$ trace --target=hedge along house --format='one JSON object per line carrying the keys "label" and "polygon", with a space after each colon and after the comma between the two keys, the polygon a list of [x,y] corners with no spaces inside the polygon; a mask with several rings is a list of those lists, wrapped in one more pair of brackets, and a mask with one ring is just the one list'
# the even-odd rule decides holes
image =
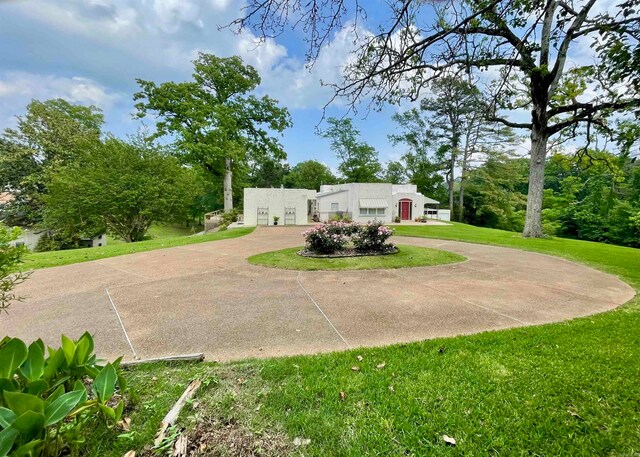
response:
{"label": "hedge along house", "polygon": [[243,218],[245,226],[270,225],[275,225],[275,218],[277,218],[277,225],[303,225],[308,224],[315,210],[315,201],[316,191],[307,189],[263,188],[244,188]]}
{"label": "hedge along house", "polygon": [[261,188],[245,188],[244,193],[244,225],[250,226],[263,225],[274,225],[274,216],[278,218],[278,225],[302,225],[317,221],[326,221],[334,217],[346,217],[358,222],[367,222],[373,220],[379,220],[389,224],[399,217],[401,221],[410,221],[423,216],[436,219],[449,220],[449,210],[439,210],[439,203],[417,192],[417,187],[411,184],[397,185],[386,183],[347,183],[349,184],[322,185],[319,192],[307,189]]}

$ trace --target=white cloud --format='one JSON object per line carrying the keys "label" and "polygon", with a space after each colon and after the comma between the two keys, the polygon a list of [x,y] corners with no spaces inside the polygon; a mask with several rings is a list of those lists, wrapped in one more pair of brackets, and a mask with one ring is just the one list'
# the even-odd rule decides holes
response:
{"label": "white cloud", "polygon": [[60,77],[52,75],[42,75],[23,72],[8,72],[0,76],[0,99],[4,99],[16,97],[27,97],[40,99],[57,98],[64,98],[71,102],[93,104],[102,107],[107,107],[118,97],[96,82],[82,77]]}
{"label": "white cloud", "polygon": [[153,9],[157,16],[157,22],[164,32],[175,33],[185,24],[190,24],[199,28],[203,28],[204,24],[201,18],[201,10],[198,2],[191,0],[154,0],[153,5]]}
{"label": "white cloud", "polygon": [[242,57],[245,62],[255,67],[261,75],[270,72],[276,64],[279,64],[283,59],[287,57],[287,48],[277,43],[274,39],[270,38],[263,40],[258,39],[254,34],[246,30],[237,36],[235,46],[235,52]]}
{"label": "white cloud", "polygon": [[33,99],[45,100],[56,98],[62,98],[70,102],[79,104],[94,105],[102,109],[109,109],[120,99],[120,95],[111,91],[94,81],[81,77],[61,77],[53,75],[46,75],[23,72],[7,72],[0,75],[0,125],[14,124],[13,118],[16,114],[24,112],[25,106]]}
{"label": "white cloud", "polygon": [[[305,62],[300,59],[281,57],[279,62],[263,77],[264,91],[280,101],[290,108],[321,108],[329,101],[333,93],[333,88],[321,85],[342,82],[342,73],[345,67],[353,57],[352,52],[356,47],[352,26],[348,23],[335,35],[333,39],[322,47],[312,67],[308,68]],[[341,100],[336,100],[336,104],[340,104]]]}

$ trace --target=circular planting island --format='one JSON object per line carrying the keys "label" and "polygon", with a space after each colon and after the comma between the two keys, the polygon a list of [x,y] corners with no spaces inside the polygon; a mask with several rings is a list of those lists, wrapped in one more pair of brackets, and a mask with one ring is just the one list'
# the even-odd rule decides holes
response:
{"label": "circular planting island", "polygon": [[321,256],[313,253],[314,257],[301,255],[303,247],[297,247],[257,254],[248,258],[249,263],[269,267],[294,270],[310,271],[319,270],[353,270],[388,269],[433,266],[461,262],[467,259],[463,256],[450,252],[436,249],[404,245],[399,245],[394,252],[366,254],[353,253],[345,255],[336,254]]}

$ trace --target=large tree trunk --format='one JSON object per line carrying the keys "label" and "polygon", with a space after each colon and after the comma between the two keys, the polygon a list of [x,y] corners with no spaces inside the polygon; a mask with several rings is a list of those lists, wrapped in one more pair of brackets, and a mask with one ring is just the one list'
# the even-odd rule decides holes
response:
{"label": "large tree trunk", "polygon": [[452,150],[450,161],[450,170],[449,177],[450,177],[448,185],[449,197],[449,208],[452,216],[454,214],[454,179],[455,163],[455,159],[456,155]]}
{"label": "large tree trunk", "polygon": [[459,195],[458,221],[461,222],[463,221],[464,211],[464,188],[466,175],[465,171],[466,163],[466,159],[464,159],[463,164],[461,170],[461,175]]}
{"label": "large tree trunk", "polygon": [[548,135],[534,126],[534,127],[531,132],[531,156],[526,215],[523,236],[528,237],[543,237],[541,215],[543,199],[544,179],[545,163],[547,151]]}
{"label": "large tree trunk", "polygon": [[232,158],[225,158],[225,170],[223,187],[224,201],[224,212],[229,211],[233,209],[233,202],[232,179]]}
{"label": "large tree trunk", "polygon": [[464,189],[466,176],[466,172],[467,164],[471,154],[469,152],[470,134],[468,129],[465,141],[465,146],[462,155],[461,171],[460,180],[459,200],[458,217],[458,221],[461,222],[463,221],[464,211]]}

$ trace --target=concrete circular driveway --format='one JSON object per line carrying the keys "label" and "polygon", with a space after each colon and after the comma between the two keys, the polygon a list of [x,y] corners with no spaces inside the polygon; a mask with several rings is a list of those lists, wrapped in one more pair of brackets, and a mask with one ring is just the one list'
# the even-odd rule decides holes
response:
{"label": "concrete circular driveway", "polygon": [[247,264],[248,255],[302,245],[301,227],[259,228],[245,237],[140,253],[37,271],[17,291],[27,299],[10,307],[9,314],[0,316],[0,334],[31,340],[41,336],[47,344],[58,345],[60,334],[77,337],[86,330],[94,334],[97,354],[110,359],[123,354],[127,359],[204,352],[208,359],[222,360],[343,350],[351,347],[380,345],[559,321],[609,310],[633,298],[635,291],[616,277],[555,257],[505,248],[457,242],[402,237],[400,243],[443,249],[464,255],[468,260],[459,264],[394,270],[302,272],[273,269]]}

